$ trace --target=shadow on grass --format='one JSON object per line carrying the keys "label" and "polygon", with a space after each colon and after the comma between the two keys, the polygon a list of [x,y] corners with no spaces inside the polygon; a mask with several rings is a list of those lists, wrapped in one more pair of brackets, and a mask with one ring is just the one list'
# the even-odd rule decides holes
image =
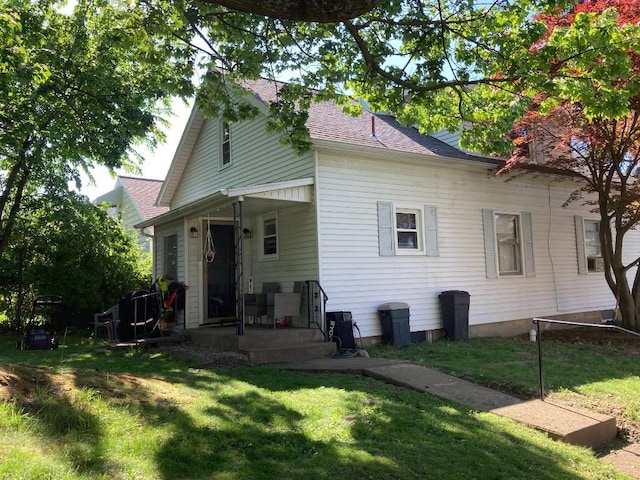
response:
{"label": "shadow on grass", "polygon": [[[340,476],[383,479],[446,478],[603,478],[597,473],[584,473],[585,469],[601,467],[585,465],[591,458],[585,451],[542,440],[542,435],[485,414],[477,414],[457,405],[441,401],[431,396],[381,384],[371,379],[357,376],[280,371],[269,368],[226,368],[213,371],[188,369],[185,362],[150,352],[90,355],[80,349],[61,362],[75,386],[83,390],[74,398],[64,393],[50,391],[32,411],[41,433],[62,444],[72,469],[84,475],[117,477],[132,467],[118,458],[105,459],[112,439],[106,440],[101,418],[87,407],[92,402],[106,402],[106,408],[126,410],[127,418],[136,418],[140,426],[161,429],[166,433],[147,446],[142,461],[151,462],[161,478],[182,479],[218,478],[225,479],[322,479]],[[176,385],[185,388],[178,395],[157,391],[163,388],[162,382],[148,383],[134,375],[166,379],[168,389]],[[189,410],[183,406],[187,394],[198,398]],[[108,371],[127,372],[112,375]]]}

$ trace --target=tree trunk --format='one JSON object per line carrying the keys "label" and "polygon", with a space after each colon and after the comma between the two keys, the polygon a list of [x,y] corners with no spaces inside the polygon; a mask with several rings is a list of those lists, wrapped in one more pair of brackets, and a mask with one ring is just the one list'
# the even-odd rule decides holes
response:
{"label": "tree trunk", "polygon": [[637,330],[638,323],[636,306],[630,291],[627,288],[626,291],[620,293],[619,304],[619,311],[621,322],[621,326],[630,330]]}
{"label": "tree trunk", "polygon": [[264,0],[260,1],[250,0],[200,0],[206,3],[214,3],[233,10],[286,20],[323,23],[336,23],[363,15],[378,6],[383,0]]}

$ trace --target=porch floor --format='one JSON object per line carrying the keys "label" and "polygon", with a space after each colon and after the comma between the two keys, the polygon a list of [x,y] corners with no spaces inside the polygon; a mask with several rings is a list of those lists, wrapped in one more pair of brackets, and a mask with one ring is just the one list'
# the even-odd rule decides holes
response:
{"label": "porch floor", "polygon": [[336,344],[332,342],[325,342],[322,333],[317,329],[288,327],[279,329],[275,329],[257,325],[246,325],[243,335],[238,335],[236,326],[204,326],[185,330],[184,335],[188,340],[197,345],[206,346],[215,350],[239,352],[247,356],[251,365],[282,363],[330,357],[332,353],[336,351]]}

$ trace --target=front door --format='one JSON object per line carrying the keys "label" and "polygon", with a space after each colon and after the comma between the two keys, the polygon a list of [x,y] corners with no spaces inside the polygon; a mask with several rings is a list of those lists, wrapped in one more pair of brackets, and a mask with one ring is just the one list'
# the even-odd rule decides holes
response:
{"label": "front door", "polygon": [[[205,307],[207,322],[222,322],[226,320],[235,320],[236,310],[235,287],[235,262],[234,229],[233,225],[214,225],[208,224],[209,235],[205,242],[214,248],[205,248],[203,254],[205,263],[204,276],[207,295]],[[215,250],[215,255],[211,255],[211,250]],[[207,224],[202,230],[207,231]],[[209,250],[209,258],[206,257]]]}

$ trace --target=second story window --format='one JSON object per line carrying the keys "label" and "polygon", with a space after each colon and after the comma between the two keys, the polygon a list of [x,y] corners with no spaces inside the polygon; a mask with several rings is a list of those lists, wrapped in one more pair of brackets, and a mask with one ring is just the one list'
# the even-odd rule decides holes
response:
{"label": "second story window", "polygon": [[231,148],[230,127],[229,123],[223,121],[221,124],[221,136],[220,140],[221,146],[221,166],[225,166],[231,163]]}

